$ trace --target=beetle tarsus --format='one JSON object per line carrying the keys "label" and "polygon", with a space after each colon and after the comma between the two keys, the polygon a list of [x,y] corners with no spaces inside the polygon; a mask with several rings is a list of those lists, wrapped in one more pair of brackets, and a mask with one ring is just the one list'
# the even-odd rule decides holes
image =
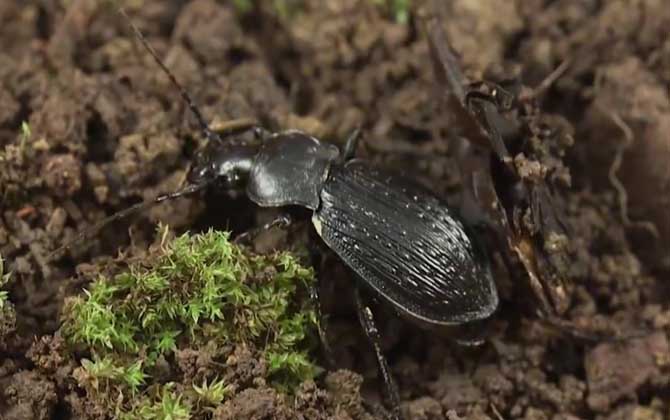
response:
{"label": "beetle tarsus", "polygon": [[281,213],[276,217],[272,220],[259,227],[251,229],[238,235],[233,241],[235,243],[249,242],[256,237],[261,233],[265,231],[275,227],[279,228],[284,229],[288,228],[293,222],[292,218],[289,214],[285,213]]}
{"label": "beetle tarsus", "polygon": [[398,390],[385,357],[382,351],[380,341],[380,335],[376,325],[372,311],[369,306],[365,303],[358,287],[354,290],[355,296],[355,301],[360,322],[368,340],[373,347],[377,360],[379,368],[385,384],[387,396],[391,405],[391,414],[390,418],[394,420],[403,420],[400,410],[400,400]]}

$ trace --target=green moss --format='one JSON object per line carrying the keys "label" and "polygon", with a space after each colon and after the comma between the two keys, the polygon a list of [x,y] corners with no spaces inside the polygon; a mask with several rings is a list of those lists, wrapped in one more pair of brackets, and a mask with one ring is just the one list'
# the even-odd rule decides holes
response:
{"label": "green moss", "polygon": [[[180,236],[143,261],[131,264],[127,270],[110,278],[102,276],[96,279],[84,294],[67,302],[63,313],[61,333],[73,348],[91,355],[81,361],[79,381],[90,393],[109,398],[110,393],[114,395],[118,415],[128,418],[168,418],[155,413],[173,410],[173,418],[179,418],[194,407],[200,410],[221,403],[227,392],[226,384],[214,379],[187,384],[190,392],[178,393],[166,384],[152,382],[154,368],[158,360],[171,360],[179,348],[202,349],[208,346],[243,345],[256,350],[267,363],[267,380],[279,389],[290,391],[299,383],[314,376],[317,369],[307,354],[315,340],[316,320],[313,311],[306,298],[308,287],[314,280],[313,270],[304,267],[290,254],[255,255],[229,242],[227,233],[211,231],[203,234]],[[118,395],[124,396],[119,404]]]}

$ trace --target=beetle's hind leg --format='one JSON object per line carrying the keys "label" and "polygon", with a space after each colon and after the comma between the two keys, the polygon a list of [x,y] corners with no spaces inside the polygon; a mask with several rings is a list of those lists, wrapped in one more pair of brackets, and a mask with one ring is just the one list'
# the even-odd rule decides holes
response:
{"label": "beetle's hind leg", "polygon": [[391,404],[391,418],[394,420],[401,420],[402,418],[400,411],[400,401],[397,387],[390,371],[387,361],[382,352],[380,341],[380,335],[375,322],[373,314],[369,306],[364,302],[358,287],[356,287],[354,293],[359,320],[368,339],[373,347],[382,376],[385,383],[386,392]]}

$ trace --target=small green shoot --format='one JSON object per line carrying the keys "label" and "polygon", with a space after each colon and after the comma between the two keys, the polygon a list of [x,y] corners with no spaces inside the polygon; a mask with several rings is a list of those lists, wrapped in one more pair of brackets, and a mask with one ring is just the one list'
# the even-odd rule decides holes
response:
{"label": "small green shoot", "polygon": [[3,311],[5,307],[8,306],[8,292],[3,290],[0,290],[0,312],[2,309]]}
{"label": "small green shoot", "polygon": [[391,13],[396,22],[400,24],[407,24],[410,16],[410,12],[411,0],[373,0],[376,4],[384,7],[388,9]]}
{"label": "small green shoot", "polygon": [[235,8],[242,14],[251,12],[253,8],[253,0],[232,0],[232,2]]}
{"label": "small green shoot", "polygon": [[98,379],[118,379],[122,377],[123,373],[123,369],[114,365],[113,360],[109,357],[105,357],[101,359],[98,358],[94,361],[83,359],[81,361],[82,366],[89,375]]}
{"label": "small green shoot", "polygon": [[142,385],[144,385],[147,377],[142,368],[142,361],[138,360],[133,363],[124,370],[122,379],[126,383],[133,393],[136,393]]}
{"label": "small green shoot", "polygon": [[193,388],[198,397],[199,401],[203,402],[207,405],[215,406],[221,403],[229,392],[230,391],[230,387],[224,384],[223,380],[216,380],[210,383],[209,384],[205,379],[200,387],[194,383]]}
{"label": "small green shoot", "polygon": [[23,155],[25,151],[26,146],[32,135],[32,133],[29,125],[27,121],[23,121],[21,124],[21,136],[20,141],[19,148],[21,155]]}
{"label": "small green shoot", "polygon": [[[10,273],[4,273],[4,260],[0,254],[0,289],[4,287],[9,283],[10,277]],[[0,312],[9,307],[8,291],[4,290],[0,290],[0,308]]]}
{"label": "small green shoot", "polygon": [[191,406],[182,400],[182,396],[177,394],[173,389],[173,384],[169,383],[161,387],[161,391],[157,399],[154,402],[147,398],[141,400],[136,409],[131,412],[120,414],[118,417],[123,420],[187,420],[192,418]]}
{"label": "small green shoot", "polygon": [[123,382],[130,388],[131,392],[135,393],[145,382],[147,375],[142,371],[142,361],[136,361],[126,367],[118,366],[111,356],[107,356],[100,358],[96,356],[94,361],[83,359],[81,361],[82,368],[91,379],[91,383],[94,389],[100,389],[100,382],[111,383],[116,381]]}

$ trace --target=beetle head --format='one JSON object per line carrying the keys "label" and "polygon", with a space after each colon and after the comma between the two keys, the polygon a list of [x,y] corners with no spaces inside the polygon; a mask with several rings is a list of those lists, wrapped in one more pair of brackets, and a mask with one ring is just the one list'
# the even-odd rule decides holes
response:
{"label": "beetle head", "polygon": [[188,181],[192,184],[213,184],[227,192],[238,192],[244,189],[257,152],[257,147],[252,145],[214,142],[209,142],[197,152],[192,166],[188,175]]}

